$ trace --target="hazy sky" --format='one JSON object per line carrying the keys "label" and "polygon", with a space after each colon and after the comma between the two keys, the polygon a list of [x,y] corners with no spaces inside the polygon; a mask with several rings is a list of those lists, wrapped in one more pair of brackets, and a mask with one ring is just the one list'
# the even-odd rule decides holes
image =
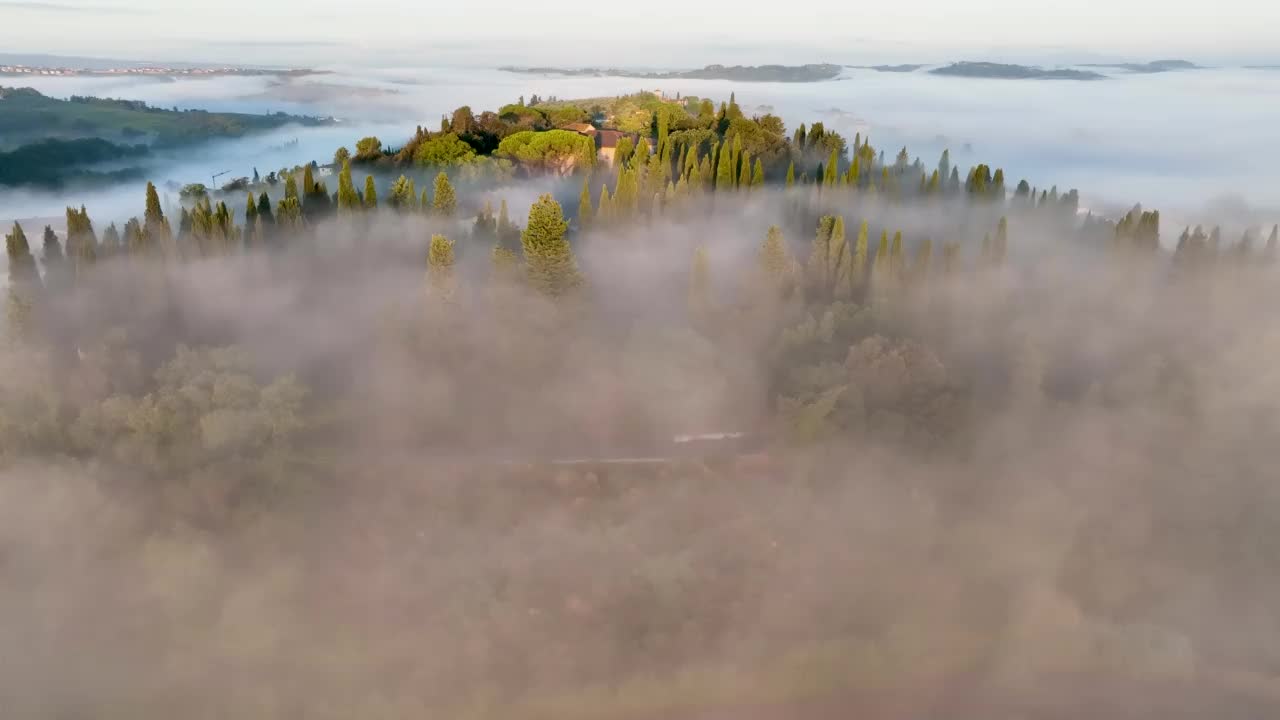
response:
{"label": "hazy sky", "polygon": [[702,0],[665,6],[661,3],[536,3],[525,0],[487,0],[477,3],[434,0],[371,0],[337,3],[313,0],[220,0],[216,2],[151,0],[0,0],[0,51],[153,59],[321,64],[325,61],[371,65],[526,61],[666,65],[715,62],[801,62],[820,61],[996,59],[1026,58],[1060,62],[1104,56],[1148,59],[1182,57],[1209,62],[1236,59],[1259,62],[1278,58],[1274,30],[1280,26],[1280,2],[1269,0],[1076,0],[1072,2],[1036,2],[1028,0],[913,0],[909,2],[861,3],[848,0],[808,0],[793,4],[747,0]]}

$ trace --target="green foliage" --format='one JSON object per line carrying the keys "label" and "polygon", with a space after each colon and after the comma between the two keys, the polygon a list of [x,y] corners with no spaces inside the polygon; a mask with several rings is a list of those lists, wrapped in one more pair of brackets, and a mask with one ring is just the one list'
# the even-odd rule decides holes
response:
{"label": "green foliage", "polygon": [[787,189],[794,187],[796,179],[795,172],[795,163],[793,161],[789,163],[785,181],[785,186]]}
{"label": "green foliage", "polygon": [[389,202],[391,207],[402,213],[412,212],[417,206],[418,200],[414,181],[402,174],[393,184],[390,190]]}
{"label": "green foliage", "polygon": [[378,199],[375,181],[372,175],[368,175],[366,178],[363,196],[363,201],[365,209],[370,210],[376,210],[378,203]]}
{"label": "green foliage", "polygon": [[382,156],[382,142],[375,136],[371,136],[360,139],[356,144],[356,149],[355,160],[365,162],[375,160]]}
{"label": "green foliage", "polygon": [[562,175],[566,175],[575,171],[589,169],[594,166],[597,153],[593,139],[572,132],[563,130],[552,130],[544,132],[523,131],[507,137],[499,145],[495,155],[514,160],[530,170]]}
{"label": "green foliage", "polygon": [[430,290],[435,298],[446,301],[452,300],[456,293],[455,261],[454,243],[441,234],[434,234],[431,239],[428,256],[428,281]]}
{"label": "green foliage", "polygon": [[351,158],[351,154],[347,147],[339,147],[337,151],[335,151],[333,162],[335,166],[340,168],[348,164]]}
{"label": "green foliage", "polygon": [[766,237],[759,253],[758,262],[760,272],[768,292],[780,295],[790,290],[793,279],[794,262],[790,254],[784,237],[780,228],[772,225],[767,232]]}
{"label": "green foliage", "polygon": [[583,231],[587,230],[591,225],[593,217],[592,201],[590,192],[589,179],[584,181],[579,199],[578,216],[579,229]]}
{"label": "green foliage", "polygon": [[528,222],[521,238],[523,253],[530,283],[534,288],[551,297],[562,296],[578,288],[583,282],[566,236],[568,224],[564,219],[561,207],[550,194],[544,194],[531,206]]}
{"label": "green foliage", "polygon": [[349,214],[363,209],[361,200],[354,186],[349,160],[343,164],[339,176],[338,199],[337,203],[339,212]]}
{"label": "green foliage", "polygon": [[420,145],[414,154],[414,161],[419,165],[429,167],[446,167],[460,165],[476,161],[477,156],[472,147],[460,139],[458,135],[453,132],[433,137]]}

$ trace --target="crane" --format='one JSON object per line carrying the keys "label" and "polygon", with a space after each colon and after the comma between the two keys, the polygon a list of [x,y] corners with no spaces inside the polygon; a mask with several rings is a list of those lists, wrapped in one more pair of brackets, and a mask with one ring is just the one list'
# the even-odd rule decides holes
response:
{"label": "crane", "polygon": [[211,178],[211,182],[210,191],[217,189],[217,179],[222,176],[227,174],[231,171],[227,170],[229,171],[224,171],[213,174]]}

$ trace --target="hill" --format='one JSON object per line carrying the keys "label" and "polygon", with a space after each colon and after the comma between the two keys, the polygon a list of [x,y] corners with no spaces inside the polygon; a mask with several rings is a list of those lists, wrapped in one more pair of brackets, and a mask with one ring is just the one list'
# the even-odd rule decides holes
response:
{"label": "hill", "polygon": [[48,97],[31,88],[0,88],[0,150],[12,149],[21,145],[46,139],[73,139],[98,138],[113,142],[142,143],[158,146],[175,146],[217,138],[233,138],[290,124],[319,125],[329,122],[325,119],[280,113],[261,115],[156,108],[139,101],[74,96],[67,100]]}
{"label": "hill", "polygon": [[1085,81],[1106,79],[1104,75],[1095,72],[1067,69],[1057,69],[1047,70],[1032,66],[983,62],[973,62],[963,61],[928,71],[935,75],[975,78],[1010,79],[1022,80],[1028,79],[1079,80]]}

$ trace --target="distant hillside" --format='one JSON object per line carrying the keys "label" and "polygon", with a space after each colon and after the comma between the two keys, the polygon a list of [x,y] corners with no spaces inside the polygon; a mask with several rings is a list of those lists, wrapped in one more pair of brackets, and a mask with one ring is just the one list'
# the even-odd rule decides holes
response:
{"label": "distant hillside", "polygon": [[744,66],[709,65],[701,69],[680,71],[656,72],[645,72],[623,69],[532,67],[501,67],[501,71],[529,74],[556,74],[572,76],[627,77],[659,80],[676,79],[707,79],[743,82],[815,82],[834,79],[840,75],[841,67],[833,64],[807,64],[795,66],[772,65]]}
{"label": "distant hillside", "polygon": [[155,108],[139,101],[76,97],[66,100],[47,97],[33,89],[0,87],[0,150],[9,150],[21,145],[47,139],[73,139],[98,138],[113,142],[162,146],[176,146],[218,138],[233,138],[290,124],[321,125],[330,121],[324,119],[284,114],[260,115]]}
{"label": "distant hillside", "polygon": [[1104,75],[1095,72],[1069,69],[1059,69],[1047,70],[1032,66],[979,62],[959,62],[928,71],[934,75],[976,78],[1009,79],[1097,80],[1106,79]]}
{"label": "distant hillside", "polygon": [[1146,74],[1188,70],[1202,69],[1200,65],[1184,60],[1161,60],[1145,63],[1083,64],[1082,67],[1114,68],[1136,73]]}
{"label": "distant hillside", "polygon": [[858,69],[867,69],[879,72],[896,73],[909,73],[917,71],[926,66],[922,64],[900,64],[896,65],[884,65],[862,66],[849,66]]}
{"label": "distant hillside", "polygon": [[[46,139],[23,146],[11,152],[0,152],[0,186],[32,186],[53,188],[74,182],[116,181],[142,177],[142,169],[128,163],[148,154],[148,148],[142,145],[120,145],[97,138],[85,138],[72,140]],[[110,169],[102,169],[105,164],[115,165]]]}

